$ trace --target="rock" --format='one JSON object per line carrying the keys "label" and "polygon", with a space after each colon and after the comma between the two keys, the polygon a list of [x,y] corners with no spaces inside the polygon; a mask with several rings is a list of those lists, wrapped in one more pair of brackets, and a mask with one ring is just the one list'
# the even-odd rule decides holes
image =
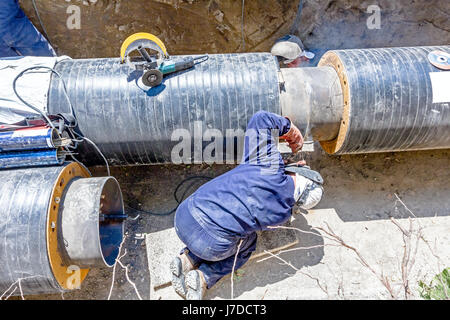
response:
{"label": "rock", "polygon": [[213,15],[214,15],[217,21],[222,22],[223,22],[223,18],[224,14],[222,11],[218,10],[216,10]]}

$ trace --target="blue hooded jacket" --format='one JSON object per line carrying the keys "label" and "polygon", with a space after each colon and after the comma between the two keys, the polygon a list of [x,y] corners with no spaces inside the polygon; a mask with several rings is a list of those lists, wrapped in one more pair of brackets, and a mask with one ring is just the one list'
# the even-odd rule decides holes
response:
{"label": "blue hooded jacket", "polygon": [[56,56],[55,52],[43,35],[37,30],[21,9],[17,0],[0,0],[0,57],[25,56]]}
{"label": "blue hooded jacket", "polygon": [[264,111],[260,111],[253,115],[247,126],[242,162],[235,168],[203,185],[187,199],[180,204],[178,211],[187,210],[205,230],[219,237],[244,237],[253,232],[267,229],[267,227],[282,224],[290,218],[295,201],[293,197],[294,185],[293,179],[284,172],[284,163],[279,152],[276,147],[276,138],[288,132],[290,128],[290,121],[284,117]]}

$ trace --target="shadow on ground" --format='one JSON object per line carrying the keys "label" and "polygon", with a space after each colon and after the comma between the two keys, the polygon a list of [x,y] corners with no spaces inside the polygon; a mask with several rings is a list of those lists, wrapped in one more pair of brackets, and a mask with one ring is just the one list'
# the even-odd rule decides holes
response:
{"label": "shadow on ground", "polygon": [[[292,275],[294,271],[292,267],[299,269],[308,266],[312,266],[320,263],[324,254],[323,246],[311,249],[294,251],[283,253],[283,259],[289,262],[292,266],[288,266],[281,261],[275,258],[264,260],[266,257],[257,258],[248,262],[234,277],[234,298],[257,287],[265,287],[266,285],[278,282]],[[302,214],[297,214],[294,221],[292,223],[292,227],[317,234],[318,235],[308,234],[301,234],[299,237],[299,243],[294,247],[307,247],[320,246],[324,244],[321,234],[311,228]],[[212,299],[217,297],[227,299],[231,299],[231,276],[226,276],[207,292],[206,299]]]}

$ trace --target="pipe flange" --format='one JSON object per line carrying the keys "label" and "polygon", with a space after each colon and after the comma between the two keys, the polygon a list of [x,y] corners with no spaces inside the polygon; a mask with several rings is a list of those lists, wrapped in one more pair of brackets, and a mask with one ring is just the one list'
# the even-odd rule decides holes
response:
{"label": "pipe flange", "polygon": [[350,92],[348,81],[346,74],[346,70],[344,64],[336,53],[332,51],[327,51],[323,56],[319,62],[317,66],[329,66],[335,69],[338,75],[340,82],[343,94],[344,101],[344,105],[342,117],[338,134],[335,139],[328,141],[320,141],[321,146],[326,152],[330,154],[334,154],[340,150],[344,143],[346,139],[350,124],[351,105]]}
{"label": "pipe flange", "polygon": [[[91,176],[86,168],[75,162],[73,162],[64,167],[64,168],[60,173],[54,184],[47,215],[47,229],[46,233],[48,257],[54,277],[63,290],[72,290],[78,287],[86,277],[90,269],[73,268],[69,265],[65,264],[58,248],[58,229],[60,225],[58,219],[60,219],[59,214],[59,210],[63,193],[69,182],[76,178],[87,178]],[[73,277],[74,273],[78,272],[79,269],[79,276]]]}

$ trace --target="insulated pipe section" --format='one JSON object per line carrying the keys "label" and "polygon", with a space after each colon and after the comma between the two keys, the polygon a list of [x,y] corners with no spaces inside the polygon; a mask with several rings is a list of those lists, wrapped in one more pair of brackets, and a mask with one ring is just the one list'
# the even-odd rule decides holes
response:
{"label": "insulated pipe section", "polygon": [[29,150],[37,150],[61,147],[61,140],[56,128],[52,128],[43,126],[41,127],[35,127],[10,131],[0,131],[0,152],[5,152]]}
{"label": "insulated pipe section", "polygon": [[[191,153],[183,156],[185,162],[201,162],[203,159],[195,159],[195,153],[202,152],[213,140],[208,134],[219,132],[222,136],[224,160],[234,157],[239,140],[243,140],[245,128],[252,115],[261,110],[280,113],[280,106],[278,73],[279,69],[277,60],[270,53],[245,53],[243,54],[219,54],[209,55],[205,61],[198,63],[192,68],[165,76],[161,85],[150,88],[143,85],[141,79],[142,71],[133,70],[126,64],[121,64],[119,59],[98,59],[64,60],[56,64],[55,69],[60,73],[66,84],[69,96],[75,111],[81,133],[96,143],[108,160],[115,165],[159,163],[173,162],[171,152],[174,146],[180,143],[181,137],[190,138]],[[48,102],[49,113],[53,114],[70,112],[64,92],[61,80],[57,77],[52,76]],[[104,164],[103,160],[91,145],[84,143],[79,158],[90,164]]]}
{"label": "insulated pipe section", "polygon": [[[98,202],[104,203],[104,213],[123,214],[122,198],[114,180],[107,178],[91,178],[87,169],[77,163],[63,163],[63,166],[7,170],[0,170],[0,293],[16,295],[20,294],[19,290],[13,291],[19,280],[23,294],[28,295],[60,292],[77,288],[85,278],[89,270],[86,266],[99,266],[98,260],[101,254],[97,251],[92,262],[81,264],[75,259],[67,261],[64,255],[65,250],[70,251],[75,237],[61,220],[61,214],[68,205],[72,208],[71,214],[78,217],[77,221],[80,225],[76,241],[86,243],[81,251],[83,256],[89,255],[92,242],[97,244],[99,238],[104,260],[110,265],[112,260],[116,258],[122,235],[122,227],[120,221],[114,221],[113,242],[109,236],[109,231],[102,231],[103,225],[101,221],[99,230],[91,226],[100,224],[87,220],[84,209],[93,208],[89,213],[101,220],[100,212],[93,212],[98,206]],[[77,202],[80,206],[77,211],[70,199],[76,198],[72,193],[80,193],[77,186],[91,185],[98,185],[89,189],[94,195],[80,199],[89,203]],[[80,228],[87,225],[91,225],[89,234]]]}
{"label": "insulated pipe section", "polygon": [[340,50],[327,52],[320,60],[319,65],[333,67],[339,77],[344,99],[344,106],[337,136],[329,141],[320,140],[322,146],[328,153],[335,154],[361,153],[446,148],[450,148],[450,102],[446,93],[450,87],[450,73],[434,67],[428,60],[428,54],[435,50],[450,52],[450,46],[437,46],[433,47],[418,47]]}
{"label": "insulated pipe section", "polygon": [[[191,154],[183,158],[183,162],[202,162],[192,157],[197,150],[203,151],[212,141],[205,139],[207,130],[216,129],[223,135],[220,139],[224,147],[223,158],[229,160],[229,154],[236,154],[236,143],[227,144],[243,136],[226,137],[226,130],[244,130],[251,116],[260,109],[288,116],[307,135],[320,142],[325,151],[331,154],[359,153],[442,148],[450,148],[450,122],[449,101],[440,101],[449,78],[435,76],[444,72],[433,66],[427,59],[428,53],[435,50],[450,51],[450,46],[340,50],[326,52],[316,68],[279,69],[276,60],[268,53],[210,55],[209,59],[187,70],[166,76],[161,86],[150,88],[144,87],[140,80],[142,73],[131,69],[116,59],[63,60],[55,66],[66,83],[82,134],[94,141],[112,164],[138,164],[171,162],[171,152],[183,135],[190,137]],[[52,77],[49,93],[49,113],[70,112],[59,77]],[[84,144],[80,153],[84,160],[91,164],[102,164],[103,160],[91,145]],[[200,143],[195,141],[195,136],[200,137]]]}

